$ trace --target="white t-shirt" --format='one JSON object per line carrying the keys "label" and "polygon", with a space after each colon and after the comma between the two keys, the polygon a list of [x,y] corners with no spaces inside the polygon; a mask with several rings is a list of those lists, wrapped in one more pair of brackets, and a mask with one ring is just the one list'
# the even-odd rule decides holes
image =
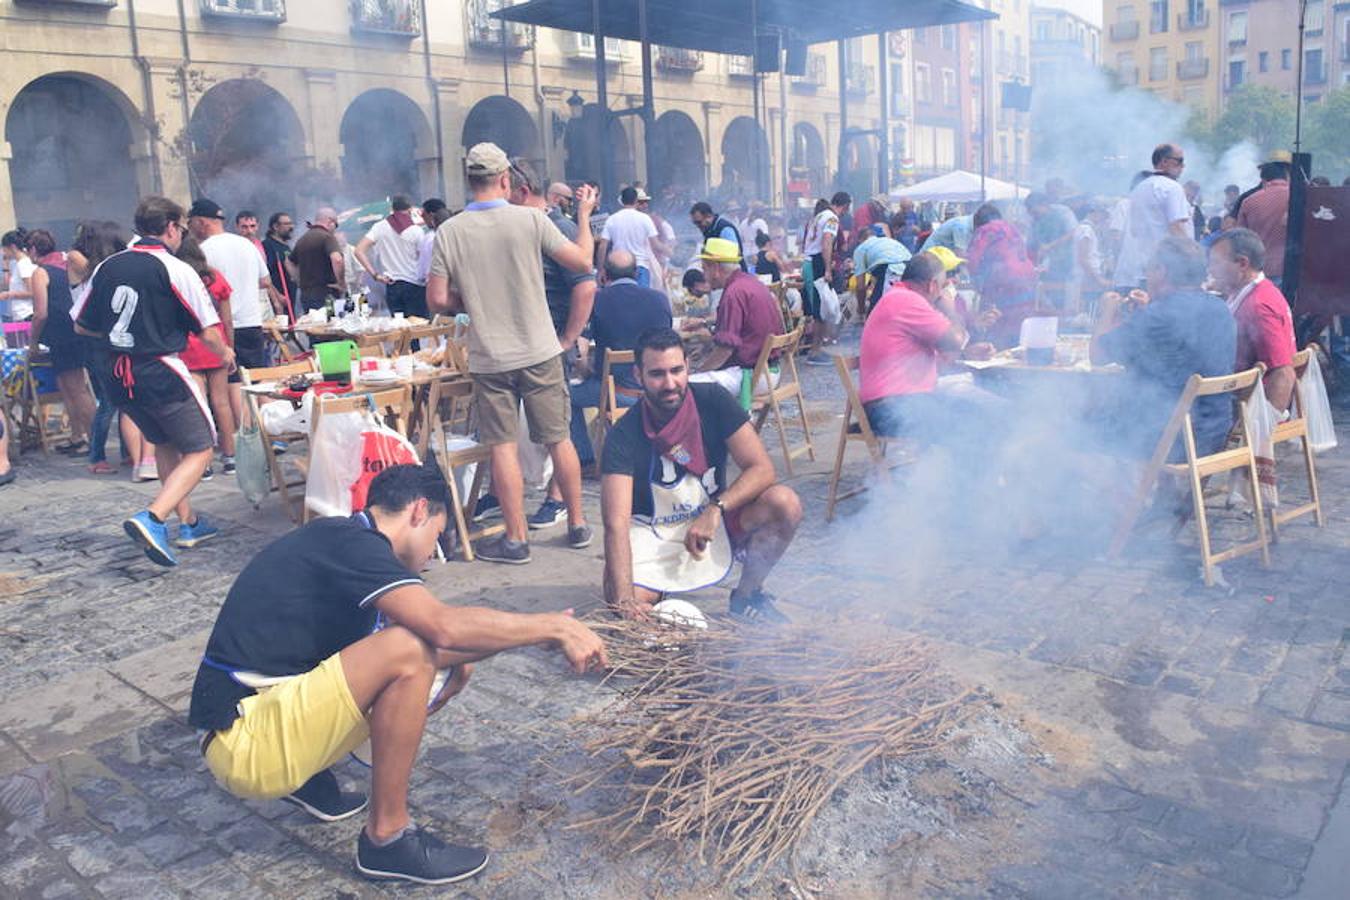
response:
{"label": "white t-shirt", "polygon": [[1176,180],[1162,175],[1151,175],[1136,186],[1130,194],[1124,237],[1113,280],[1117,286],[1134,285],[1144,277],[1146,268],[1157,246],[1169,233],[1170,224],[1177,221],[1190,222],[1191,210],[1183,188]]}
{"label": "white t-shirt", "polygon": [[[38,267],[28,256],[24,255],[8,262],[9,276],[8,291],[19,292],[27,290],[30,279]],[[7,302],[7,313],[9,318],[15,321],[22,321],[32,317],[34,310],[31,299],[16,299]]]}
{"label": "white t-shirt", "polygon": [[208,238],[200,244],[209,264],[224,276],[231,289],[231,304],[232,322],[235,329],[261,327],[263,319],[258,287],[261,280],[267,276],[265,259],[261,250],[250,240],[237,234],[223,232]]}
{"label": "white t-shirt", "polygon": [[[821,254],[827,240],[833,242],[839,230],[840,222],[836,213],[831,209],[827,208],[817,215],[813,220],[808,230],[803,249],[803,255],[809,256]],[[815,273],[817,277],[822,277],[826,273]]]}
{"label": "white t-shirt", "polygon": [[738,228],[741,238],[743,256],[752,257],[757,254],[757,246],[755,242],[758,232],[769,233],[769,228],[765,220],[761,217],[749,218],[738,224]]}
{"label": "white t-shirt", "polygon": [[626,207],[610,215],[606,221],[600,237],[608,241],[611,249],[625,250],[633,254],[638,266],[654,271],[656,267],[652,255],[649,239],[656,236],[658,232],[650,216],[634,208]]}
{"label": "white t-shirt", "polygon": [[370,228],[365,237],[374,242],[380,274],[388,274],[394,280],[424,285],[426,280],[418,278],[418,258],[425,230],[419,226],[414,225],[407,228],[401,233],[396,233],[386,219],[381,219]]}

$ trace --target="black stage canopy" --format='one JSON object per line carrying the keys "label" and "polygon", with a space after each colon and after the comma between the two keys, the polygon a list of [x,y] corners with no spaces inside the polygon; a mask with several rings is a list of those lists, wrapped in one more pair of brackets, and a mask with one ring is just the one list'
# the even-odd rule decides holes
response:
{"label": "black stage canopy", "polygon": [[[751,55],[754,49],[754,33],[778,33],[813,44],[900,30],[997,18],[994,13],[957,0],[646,0],[647,40],[657,45],[730,54]],[[492,13],[494,17],[530,25],[596,34],[592,0],[530,0]],[[635,41],[642,40],[638,0],[600,0],[599,35]]]}

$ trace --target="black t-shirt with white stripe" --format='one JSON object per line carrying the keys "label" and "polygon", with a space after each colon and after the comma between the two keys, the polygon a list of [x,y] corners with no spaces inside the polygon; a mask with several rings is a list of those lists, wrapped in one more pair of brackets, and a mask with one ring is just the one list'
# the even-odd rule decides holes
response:
{"label": "black t-shirt with white stripe", "polygon": [[220,320],[200,277],[190,266],[173,256],[160,241],[144,238],[133,246],[102,261],[91,276],[90,287],[74,310],[77,323],[86,330],[102,335],[101,344],[108,352],[136,357],[155,357],[178,353],[186,347],[188,333],[198,333]]}
{"label": "black t-shirt with white stripe", "polygon": [[374,602],[391,589],[423,581],[399,562],[388,539],[359,514],[350,518],[336,517],[316,520],[272,542],[245,566],[228,593],[211,634],[193,687],[189,719],[194,728],[223,731],[238,717],[237,703],[255,691],[239,683],[230,672],[243,671],[269,676],[297,675],[317,667],[323,660],[374,632],[379,616]]}

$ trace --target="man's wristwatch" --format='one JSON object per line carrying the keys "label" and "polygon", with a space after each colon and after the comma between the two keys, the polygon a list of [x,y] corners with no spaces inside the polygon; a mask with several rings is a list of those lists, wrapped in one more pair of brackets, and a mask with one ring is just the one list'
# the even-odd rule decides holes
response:
{"label": "man's wristwatch", "polygon": [[723,501],[720,497],[713,498],[713,505],[716,506],[724,517],[727,513],[726,507]]}

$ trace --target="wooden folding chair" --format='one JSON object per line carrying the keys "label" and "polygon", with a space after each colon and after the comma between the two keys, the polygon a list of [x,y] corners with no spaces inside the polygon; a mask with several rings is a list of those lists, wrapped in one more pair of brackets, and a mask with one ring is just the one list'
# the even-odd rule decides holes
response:
{"label": "wooden folding chair", "polygon": [[[796,366],[796,355],[804,330],[800,326],[787,334],[772,336],[764,343],[753,371],[752,384],[752,411],[755,431],[760,432],[769,415],[773,415],[783,451],[786,470],[789,476],[794,473],[792,459],[806,454],[813,462],[816,458],[805,408],[805,402]],[[789,444],[782,406],[787,400],[795,400],[798,408],[797,416],[804,435],[804,443],[794,448]],[[779,377],[777,385],[770,383],[771,362],[775,357],[779,368]]]}
{"label": "wooden folding chair", "polygon": [[[295,447],[302,441],[308,443],[309,433],[301,432],[270,433],[259,413],[258,396],[249,391],[244,391],[243,396],[251,417],[259,429],[274,489],[278,494],[287,515],[294,523],[303,519],[303,491],[307,478],[307,454],[292,453],[290,457],[300,474],[299,480],[288,480],[280,457],[273,445],[275,441],[283,441]],[[240,367],[239,371],[242,383],[246,386],[272,381],[281,381],[296,375],[314,373],[313,359],[288,363],[280,366],[251,368]],[[291,489],[300,489],[299,502],[293,503]]]}
{"label": "wooden folding chair", "polygon": [[417,341],[421,349],[425,349],[428,341],[438,345],[442,339],[449,341],[454,338],[456,331],[456,324],[452,320],[447,323],[436,323],[420,326],[416,326],[403,330],[394,355],[399,356],[407,355],[413,352],[412,342]]}
{"label": "wooden folding chair", "polygon": [[[363,357],[391,357],[390,348],[386,343],[386,339],[376,336],[357,336],[353,338],[357,346],[358,354]],[[392,342],[395,350],[401,343],[401,338],[395,338]]]}
{"label": "wooden folding chair", "polygon": [[1276,424],[1272,436],[1272,443],[1276,448],[1280,443],[1296,440],[1301,442],[1303,462],[1311,501],[1290,509],[1274,507],[1269,510],[1272,540],[1278,540],[1278,530],[1279,526],[1312,512],[1317,527],[1324,527],[1324,517],[1322,509],[1313,453],[1310,443],[1306,410],[1300,393],[1309,367],[1318,348],[1315,343],[1294,355],[1293,366],[1297,382],[1288,420]]}
{"label": "wooden folding chair", "polygon": [[[412,406],[411,388],[405,384],[388,390],[349,394],[340,396],[324,395],[315,398],[310,425],[310,441],[312,445],[321,421],[325,416],[370,410],[388,427],[407,438]],[[303,514],[303,521],[309,521],[311,511],[306,503]]]}
{"label": "wooden folding chair", "polygon": [[890,469],[912,462],[912,456],[889,463],[887,456],[891,444],[900,441],[878,435],[873,430],[860,398],[852,373],[859,369],[859,356],[836,355],[834,361],[845,395],[845,404],[836,456],[827,498],[826,521],[831,523],[838,502],[865,492],[868,488],[865,481],[844,493],[839,491],[844,460],[849,442],[861,442],[867,450],[871,466],[881,481],[890,482]]}
{"label": "wooden folding chair", "polygon": [[[1205,585],[1213,586],[1215,565],[1259,550],[1264,566],[1269,566],[1270,560],[1266,521],[1259,487],[1253,487],[1252,498],[1256,537],[1236,544],[1218,553],[1212,551],[1203,485],[1204,478],[1224,472],[1246,470],[1251,485],[1260,486],[1246,404],[1260,388],[1265,366],[1259,364],[1254,368],[1231,375],[1205,378],[1197,374],[1189,379],[1157,444],[1139,485],[1118,525],[1109,549],[1109,555],[1115,557],[1121,553],[1162,471],[1189,481],[1198,533]],[[1191,409],[1196,398],[1228,394],[1236,399],[1239,445],[1203,456],[1198,454],[1193,427]],[[1170,464],[1166,461],[1179,435],[1187,454],[1185,463]]]}
{"label": "wooden folding chair", "polygon": [[[464,377],[448,376],[433,383],[428,404],[428,421],[424,437],[419,443],[419,454],[425,458],[427,448],[434,450],[431,438],[438,435],[441,444],[438,459],[451,495],[451,510],[461,555],[466,562],[474,561],[473,541],[505,532],[504,522],[475,527],[472,521],[473,512],[484,487],[491,460],[491,447],[482,445],[452,450],[449,446],[448,429],[452,434],[457,410],[465,410],[465,433],[469,423],[467,414],[473,391],[472,382]],[[469,465],[476,466],[467,494],[461,494],[456,470]],[[442,411],[448,403],[450,411],[448,418]]]}
{"label": "wooden folding chair", "polygon": [[602,364],[601,381],[601,393],[598,411],[598,417],[600,424],[599,438],[595,443],[595,454],[597,460],[601,458],[604,443],[610,431],[630,408],[619,404],[618,400],[619,390],[614,373],[615,368],[622,365],[632,365],[635,361],[634,352],[630,350],[617,350],[606,348]]}

